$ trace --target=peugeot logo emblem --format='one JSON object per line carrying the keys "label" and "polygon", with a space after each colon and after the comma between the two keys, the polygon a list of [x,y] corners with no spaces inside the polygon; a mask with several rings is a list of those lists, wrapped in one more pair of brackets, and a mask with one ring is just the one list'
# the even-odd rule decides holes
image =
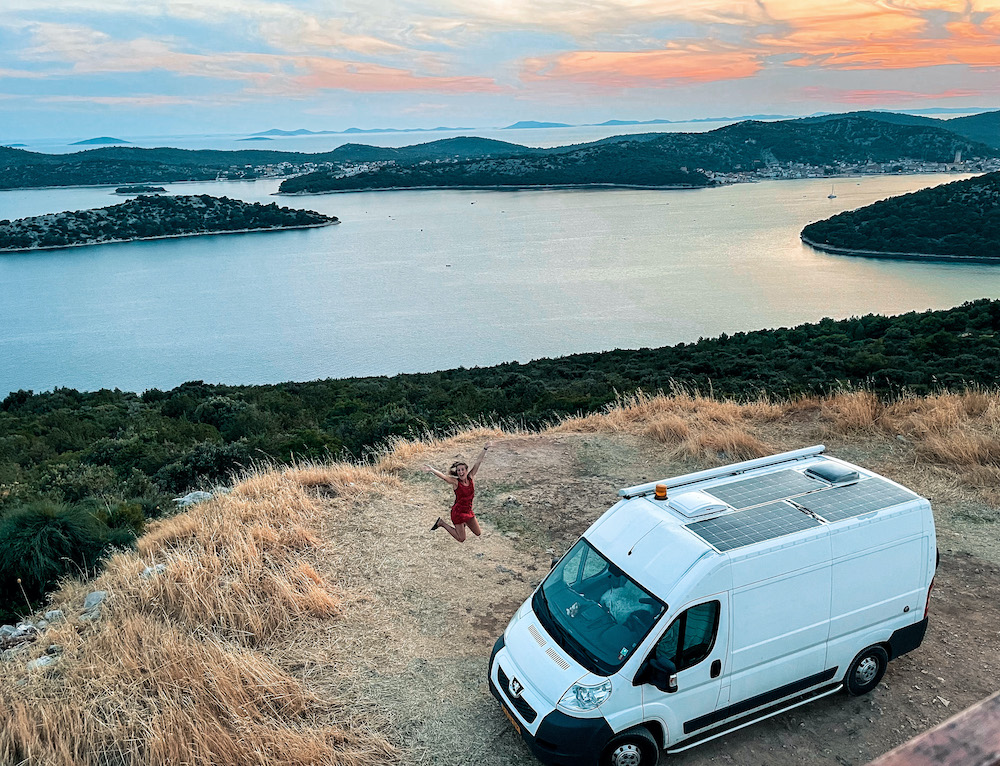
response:
{"label": "peugeot logo emblem", "polygon": [[519,697],[523,690],[523,686],[516,678],[512,678],[509,684],[510,693],[514,698]]}

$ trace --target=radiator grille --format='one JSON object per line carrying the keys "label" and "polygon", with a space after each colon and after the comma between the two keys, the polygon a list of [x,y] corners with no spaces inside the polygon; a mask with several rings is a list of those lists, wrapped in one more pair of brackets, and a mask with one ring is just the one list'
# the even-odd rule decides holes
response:
{"label": "radiator grille", "polygon": [[509,679],[501,667],[498,666],[498,680],[501,688],[514,708],[517,710],[527,723],[532,723],[537,716],[536,711],[520,696],[514,697],[510,691]]}

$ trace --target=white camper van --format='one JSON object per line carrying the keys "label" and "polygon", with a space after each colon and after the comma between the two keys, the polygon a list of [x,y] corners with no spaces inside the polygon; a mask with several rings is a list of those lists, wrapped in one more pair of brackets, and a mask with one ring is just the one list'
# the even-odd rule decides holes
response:
{"label": "white camper van", "polygon": [[828,456],[817,446],[621,490],[621,499],[585,532],[513,617],[494,648],[489,665],[489,687],[513,725],[540,759],[549,764],[655,765],[660,749],[677,752],[839,690],[862,695],[879,684],[889,660],[918,647],[925,633],[929,598],[936,566],[935,531],[929,501],[873,472]]}

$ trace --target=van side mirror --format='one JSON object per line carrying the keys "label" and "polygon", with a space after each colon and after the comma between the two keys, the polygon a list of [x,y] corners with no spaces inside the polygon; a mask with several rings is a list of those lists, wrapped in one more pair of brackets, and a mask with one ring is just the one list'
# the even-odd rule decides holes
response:
{"label": "van side mirror", "polygon": [[675,664],[668,660],[660,660],[650,656],[635,680],[639,683],[648,683],[666,693],[675,693],[678,689],[677,673]]}

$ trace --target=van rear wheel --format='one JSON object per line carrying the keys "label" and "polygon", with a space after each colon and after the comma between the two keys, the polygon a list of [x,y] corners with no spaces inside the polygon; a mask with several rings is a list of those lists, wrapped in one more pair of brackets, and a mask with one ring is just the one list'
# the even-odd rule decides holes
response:
{"label": "van rear wheel", "polygon": [[849,668],[845,680],[848,692],[852,695],[858,696],[868,693],[878,685],[886,670],[888,662],[888,655],[884,648],[876,645],[866,649],[856,657]]}
{"label": "van rear wheel", "polygon": [[659,754],[659,749],[656,741],[647,729],[640,727],[635,727],[621,733],[610,739],[602,754],[600,761],[600,766],[656,766]]}

